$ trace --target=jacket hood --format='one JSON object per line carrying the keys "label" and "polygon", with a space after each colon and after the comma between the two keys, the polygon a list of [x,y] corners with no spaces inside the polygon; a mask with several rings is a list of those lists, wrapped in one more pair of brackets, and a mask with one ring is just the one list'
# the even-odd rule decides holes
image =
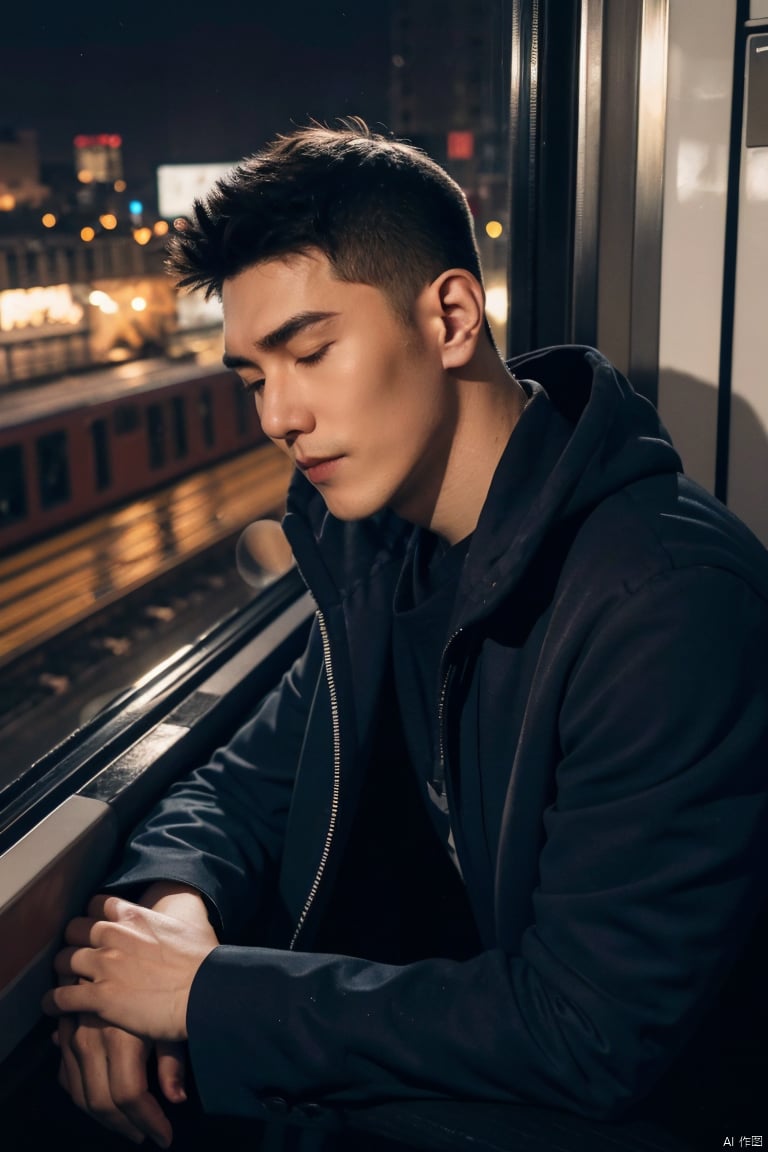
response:
{"label": "jacket hood", "polygon": [[[589,347],[563,346],[533,352],[509,361],[508,367],[524,386],[530,398],[513,432],[497,468],[471,544],[462,579],[462,594],[471,615],[488,612],[522,575],[555,525],[581,521],[603,498],[633,482],[654,474],[682,471],[681,462],[655,410],[601,354]],[[300,569],[318,600],[335,600],[394,551],[401,556],[414,529],[388,510],[365,521],[342,523],[329,513],[320,494],[298,471],[290,484],[284,527]]]}
{"label": "jacket hood", "polygon": [[489,609],[497,596],[504,595],[520,578],[556,525],[567,534],[570,524],[574,529],[603,499],[635,482],[653,475],[682,472],[682,464],[652,404],[638,394],[606,358],[590,347],[562,346],[533,352],[507,362],[509,368],[529,394],[529,400],[501,458],[475,532],[462,581],[462,594],[471,604]]}

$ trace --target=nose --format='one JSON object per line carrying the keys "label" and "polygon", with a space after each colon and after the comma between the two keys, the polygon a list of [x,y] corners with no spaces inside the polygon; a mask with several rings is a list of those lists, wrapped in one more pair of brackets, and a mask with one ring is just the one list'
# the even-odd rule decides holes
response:
{"label": "nose", "polygon": [[290,445],[300,434],[311,432],[314,427],[314,418],[310,409],[302,395],[300,387],[290,372],[274,372],[267,376],[258,399],[258,411],[263,431],[272,440],[285,441]]}

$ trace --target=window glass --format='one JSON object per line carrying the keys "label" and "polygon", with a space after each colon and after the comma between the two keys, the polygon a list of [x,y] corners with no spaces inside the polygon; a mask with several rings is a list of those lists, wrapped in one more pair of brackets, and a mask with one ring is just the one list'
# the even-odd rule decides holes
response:
{"label": "window glass", "polygon": [[147,411],[147,437],[149,468],[154,469],[161,468],[166,462],[165,416],[163,406],[159,403],[148,404]]}
{"label": "window glass", "polygon": [[106,420],[102,418],[94,421],[91,430],[92,434],[94,461],[94,477],[96,489],[102,491],[110,486],[111,480],[111,467],[108,434],[108,425]]}
{"label": "window glass", "polygon": [[204,388],[200,390],[199,399],[199,409],[203,442],[207,448],[213,448],[215,441],[215,431],[213,406],[211,393],[209,389]]}
{"label": "window glass", "polygon": [[26,488],[24,477],[24,459],[22,445],[14,444],[0,449],[0,523],[8,523],[23,518],[27,511]]}
{"label": "window glass", "polygon": [[177,396],[172,399],[172,427],[175,456],[180,459],[186,456],[188,450],[185,397]]}
{"label": "window glass", "polygon": [[40,505],[44,510],[67,502],[70,498],[70,472],[67,433],[63,431],[55,431],[38,437],[36,443],[37,465]]}
{"label": "window glass", "polygon": [[[15,9],[3,26],[0,212],[0,420],[5,396],[30,396],[30,417],[16,443],[0,450],[0,674],[16,685],[12,709],[0,713],[0,730],[16,771],[66,736],[111,697],[260,592],[237,573],[236,544],[248,523],[281,515],[291,466],[261,435],[253,401],[222,367],[222,313],[218,300],[177,292],[164,268],[166,238],[173,225],[229,166],[295,126],[359,116],[375,130],[407,138],[444,165],[467,192],[485,271],[489,316],[499,347],[505,346],[508,215],[506,198],[509,6],[502,0],[391,0],[362,4],[297,0],[289,5],[255,5],[248,0],[184,12],[157,5],[151,23],[121,7],[96,11]],[[28,572],[27,632],[15,633],[3,593],[3,556]],[[25,491],[24,460],[31,466],[31,493]],[[34,430],[42,414],[55,431]]]}

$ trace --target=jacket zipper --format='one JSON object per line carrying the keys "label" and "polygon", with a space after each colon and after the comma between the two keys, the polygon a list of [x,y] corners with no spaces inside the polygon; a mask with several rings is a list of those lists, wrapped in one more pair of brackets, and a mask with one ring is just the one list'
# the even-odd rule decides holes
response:
{"label": "jacket zipper", "polygon": [[317,615],[322,641],[324,662],[330,698],[333,738],[333,787],[330,817],[323,850],[315,876],[289,945],[289,951],[294,949],[316,895],[329,856],[338,814],[340,790],[341,764],[340,743],[340,728],[338,702],[331,658],[331,651],[326,622],[322,611],[318,608]]}
{"label": "jacket zipper", "polygon": [[[453,664],[447,668],[443,677],[438,703],[438,745],[439,757],[437,777],[432,779],[433,786],[440,796],[444,794],[446,786],[446,751],[445,728],[445,712],[447,699],[454,668]],[[445,664],[450,647],[464,629],[459,629],[451,635],[444,648],[441,659],[441,665]]]}

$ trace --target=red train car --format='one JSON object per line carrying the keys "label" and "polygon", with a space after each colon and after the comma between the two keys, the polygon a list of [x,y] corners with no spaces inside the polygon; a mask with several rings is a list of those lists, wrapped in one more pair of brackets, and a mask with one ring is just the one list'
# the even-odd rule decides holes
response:
{"label": "red train car", "polygon": [[21,394],[5,396],[0,403],[0,554],[147,491],[160,487],[177,477],[249,448],[263,439],[253,402],[230,372],[210,366],[146,361],[129,363],[102,373],[71,377]]}

